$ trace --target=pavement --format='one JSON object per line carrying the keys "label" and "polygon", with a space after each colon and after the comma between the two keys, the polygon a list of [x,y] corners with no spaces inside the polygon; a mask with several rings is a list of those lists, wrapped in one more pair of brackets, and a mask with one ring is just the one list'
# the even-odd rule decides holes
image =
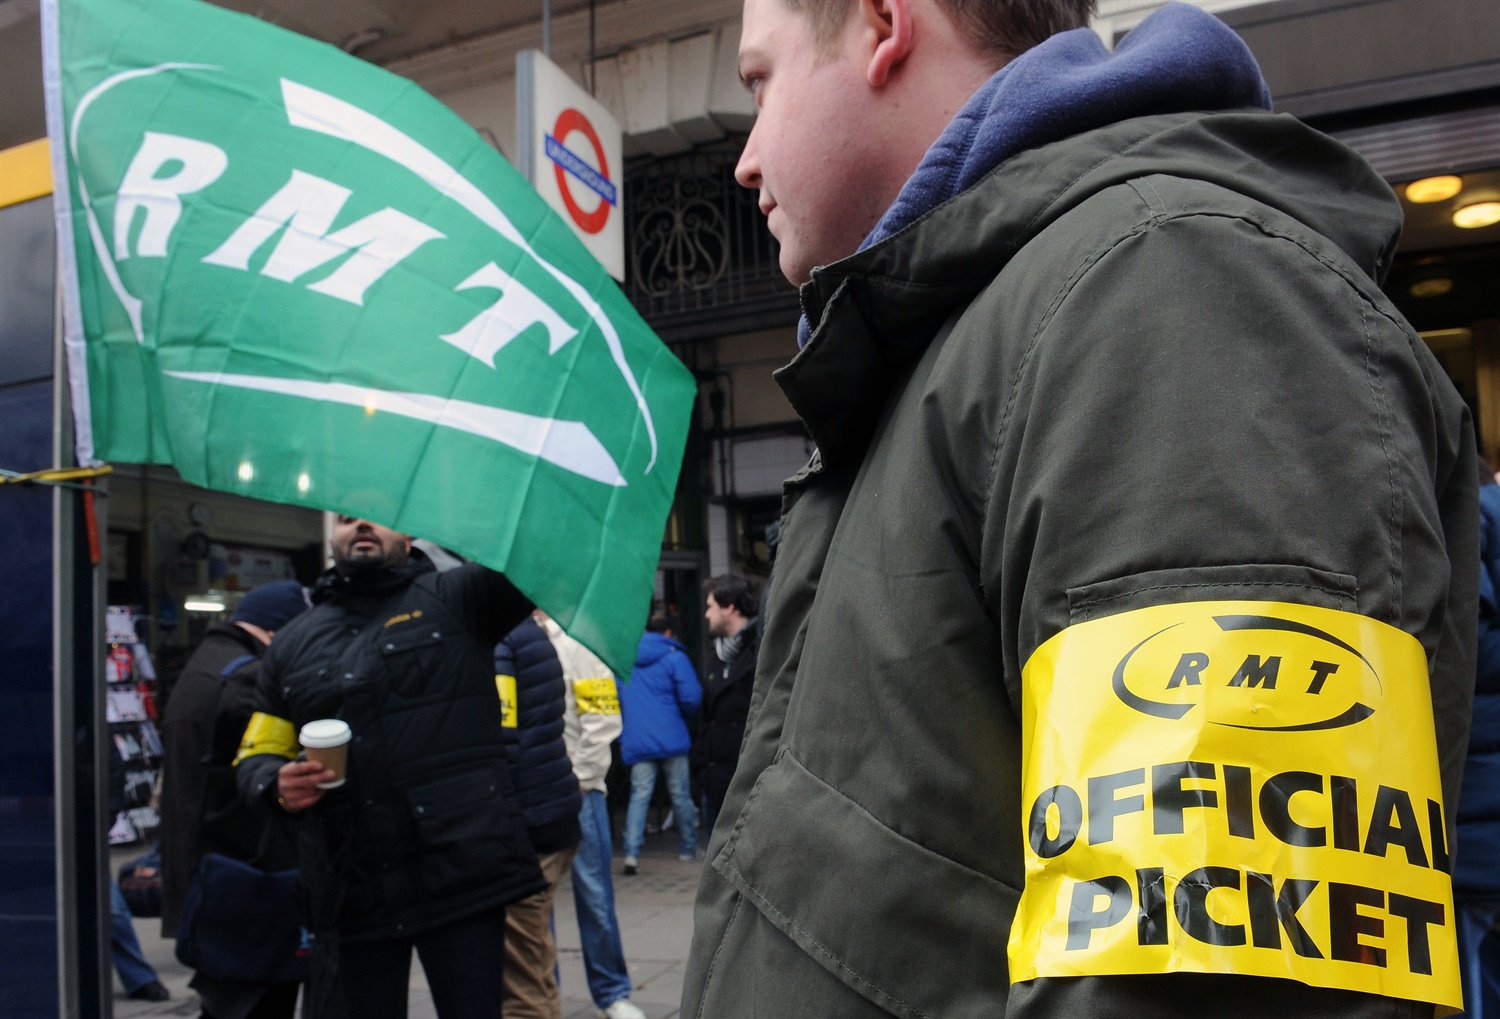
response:
{"label": "pavement", "polygon": [[[692,907],[703,862],[680,862],[675,832],[648,834],[638,876],[622,876],[618,841],[613,867],[617,914],[633,988],[631,999],[652,1019],[677,1019],[692,928]],[[187,985],[192,973],[173,956],[174,942],[161,938],[159,919],[135,919],[135,927],[144,952],[173,998],[160,1003],[127,1000],[116,977],[113,1010],[114,1019],[146,1019],[150,1017],[197,1017],[201,1013],[197,996]],[[591,1019],[599,1014],[588,997],[570,879],[566,876],[558,891],[555,910],[564,1019]],[[438,1019],[424,975],[414,953],[409,992],[409,1019]],[[136,845],[116,848],[112,854],[114,868],[144,851]]]}

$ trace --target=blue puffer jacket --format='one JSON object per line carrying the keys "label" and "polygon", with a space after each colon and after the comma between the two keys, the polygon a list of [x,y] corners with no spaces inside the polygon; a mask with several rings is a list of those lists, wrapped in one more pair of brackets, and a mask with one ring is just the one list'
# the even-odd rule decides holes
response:
{"label": "blue puffer jacket", "polygon": [[1470,739],[1459,802],[1457,848],[1454,879],[1455,891],[1461,899],[1500,899],[1500,596],[1500,505],[1500,486],[1488,484],[1481,487],[1481,560],[1476,683]]}
{"label": "blue puffer jacket", "polygon": [[623,727],[621,742],[622,759],[627,765],[688,754],[691,743],[686,721],[697,711],[702,699],[702,687],[682,645],[667,636],[647,631],[642,637],[631,679],[619,688]]}
{"label": "blue puffer jacket", "polygon": [[504,727],[506,757],[535,850],[539,853],[556,852],[578,844],[580,833],[578,818],[582,804],[581,792],[563,741],[566,688],[562,667],[550,640],[538,624],[528,617],[495,647],[496,676],[514,676],[516,681],[516,725]]}

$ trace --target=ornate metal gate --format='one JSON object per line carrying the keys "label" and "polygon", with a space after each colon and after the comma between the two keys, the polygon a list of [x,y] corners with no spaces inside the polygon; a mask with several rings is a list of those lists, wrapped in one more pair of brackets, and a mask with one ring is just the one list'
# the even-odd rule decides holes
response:
{"label": "ornate metal gate", "polygon": [[681,156],[646,161],[627,170],[625,182],[626,206],[627,278],[624,289],[639,312],[667,340],[685,340],[794,323],[798,308],[795,291],[781,275],[777,262],[778,247],[757,207],[755,193],[738,186],[732,173],[745,139],[737,136]]}

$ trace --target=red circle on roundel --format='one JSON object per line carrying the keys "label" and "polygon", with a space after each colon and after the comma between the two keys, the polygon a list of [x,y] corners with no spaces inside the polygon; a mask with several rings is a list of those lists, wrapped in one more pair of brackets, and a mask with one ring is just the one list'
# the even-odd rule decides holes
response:
{"label": "red circle on roundel", "polygon": [[[554,164],[556,182],[563,201],[571,216],[580,229],[589,234],[596,234],[602,230],[606,222],[611,208],[610,203],[601,196],[598,207],[591,212],[584,211],[573,198],[564,168],[559,164]],[[607,179],[610,173],[605,153],[598,135],[589,120],[577,109],[567,108],[560,113],[554,128],[553,137],[562,145],[567,135],[575,130],[582,132],[592,147],[597,159],[599,173]]]}

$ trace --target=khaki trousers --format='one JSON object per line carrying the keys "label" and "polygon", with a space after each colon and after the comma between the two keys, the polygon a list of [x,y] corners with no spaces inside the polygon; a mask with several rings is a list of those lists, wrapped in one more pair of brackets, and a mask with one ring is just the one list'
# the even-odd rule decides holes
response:
{"label": "khaki trousers", "polygon": [[576,851],[575,847],[557,852],[541,854],[538,861],[547,883],[547,888],[506,907],[503,980],[504,990],[503,1016],[507,1019],[561,1019],[561,994],[555,978],[556,946],[551,927],[553,902],[560,879],[569,869]]}

